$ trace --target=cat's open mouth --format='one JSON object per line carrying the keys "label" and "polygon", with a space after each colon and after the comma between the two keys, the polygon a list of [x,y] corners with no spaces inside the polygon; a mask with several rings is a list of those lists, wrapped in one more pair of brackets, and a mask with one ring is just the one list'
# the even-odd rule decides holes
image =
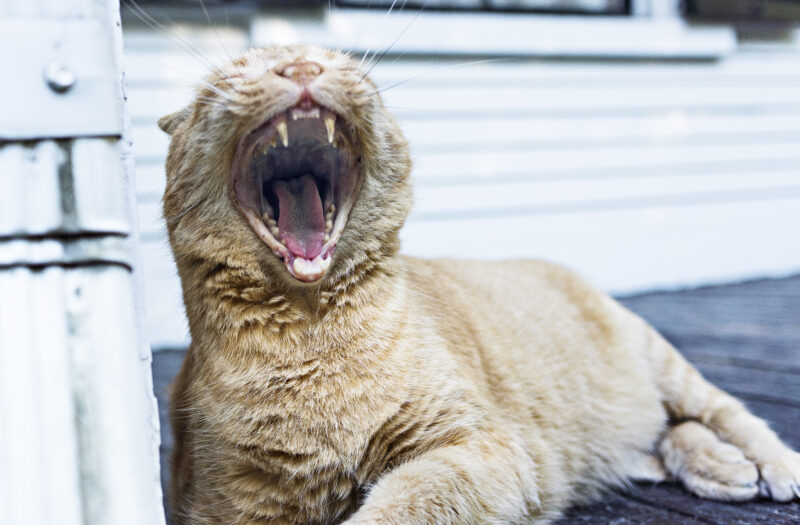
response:
{"label": "cat's open mouth", "polygon": [[362,179],[360,152],[353,126],[331,111],[321,106],[305,103],[282,112],[240,139],[234,160],[232,175],[238,205],[253,230],[284,262],[291,275],[304,282],[314,282],[325,274],[359,191]]}

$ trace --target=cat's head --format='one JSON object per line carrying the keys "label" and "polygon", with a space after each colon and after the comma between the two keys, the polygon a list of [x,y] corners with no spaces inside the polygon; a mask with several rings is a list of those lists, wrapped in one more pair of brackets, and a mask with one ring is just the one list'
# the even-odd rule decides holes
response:
{"label": "cat's head", "polygon": [[393,255],[397,249],[397,236],[411,205],[410,166],[407,143],[382,102],[377,88],[355,61],[342,53],[306,46],[276,46],[254,50],[210,74],[197,89],[195,99],[188,107],[160,119],[159,126],[171,136],[163,210],[177,261],[197,259],[259,269],[269,279],[283,279],[286,284],[320,283],[360,266],[366,259]]}

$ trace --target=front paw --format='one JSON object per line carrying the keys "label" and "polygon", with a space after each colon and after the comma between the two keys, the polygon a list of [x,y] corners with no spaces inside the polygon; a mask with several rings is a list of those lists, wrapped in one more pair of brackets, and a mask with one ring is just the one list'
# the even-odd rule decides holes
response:
{"label": "front paw", "polygon": [[778,501],[787,502],[800,497],[800,454],[787,449],[773,459],[758,464],[760,477],[759,482],[759,495]]}

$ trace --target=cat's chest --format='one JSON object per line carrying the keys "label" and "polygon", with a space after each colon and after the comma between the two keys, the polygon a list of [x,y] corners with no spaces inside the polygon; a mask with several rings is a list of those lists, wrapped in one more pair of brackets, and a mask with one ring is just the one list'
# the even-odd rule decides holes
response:
{"label": "cat's chest", "polygon": [[383,424],[398,408],[386,400],[376,404],[353,392],[343,392],[341,384],[306,384],[298,380],[281,382],[271,381],[261,383],[251,382],[247,393],[228,394],[224,403],[218,401],[214,412],[213,432],[223,454],[220,463],[237,465],[228,480],[236,494],[254,489],[266,503],[288,510],[295,509],[302,516],[315,516],[313,521],[334,522],[354,509],[362,497],[362,489],[379,475],[383,467],[375,455],[374,444]]}
{"label": "cat's chest", "polygon": [[[208,402],[209,408],[208,416],[215,433],[241,450],[247,450],[259,464],[291,472],[295,475],[324,471],[357,471],[371,442],[388,419],[401,410],[404,401],[402,389],[387,388],[374,374],[348,373],[338,370],[333,373],[310,367],[247,374],[236,381],[230,375],[224,380],[229,388],[219,388]],[[384,380],[392,382],[387,373]]]}

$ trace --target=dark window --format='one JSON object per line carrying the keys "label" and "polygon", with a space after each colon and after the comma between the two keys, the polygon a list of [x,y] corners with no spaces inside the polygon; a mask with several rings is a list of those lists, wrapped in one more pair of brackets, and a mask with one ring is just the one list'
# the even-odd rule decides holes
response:
{"label": "dark window", "polygon": [[787,22],[800,21],[800,0],[795,0],[685,0],[687,16],[691,18],[724,21],[755,22],[759,21],[774,22]]}
{"label": "dark window", "polygon": [[[435,10],[476,11],[525,12],[621,15],[630,13],[630,0],[426,0],[254,0],[202,0],[207,8],[228,7],[323,7],[331,4],[335,6],[382,10],[387,11],[394,2],[394,9]],[[200,0],[135,0],[140,4],[167,6],[200,7]]]}

